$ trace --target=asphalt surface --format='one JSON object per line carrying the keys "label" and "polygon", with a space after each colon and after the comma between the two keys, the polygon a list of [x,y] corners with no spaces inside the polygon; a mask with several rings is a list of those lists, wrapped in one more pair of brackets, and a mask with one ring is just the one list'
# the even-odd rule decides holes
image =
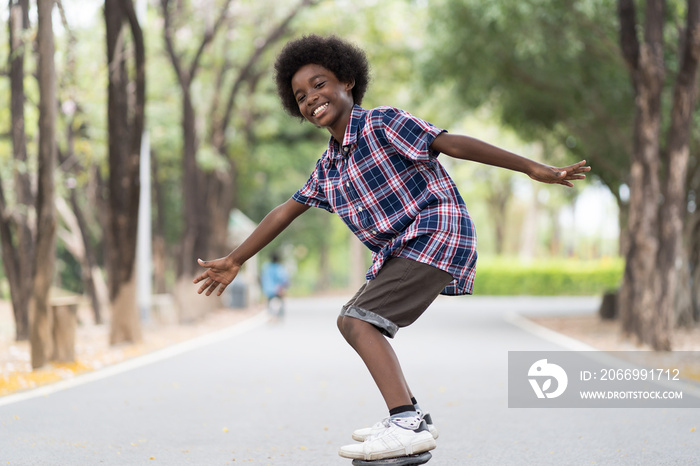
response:
{"label": "asphalt surface", "polygon": [[[385,407],[364,366],[338,333],[335,322],[343,298],[290,299],[284,322],[253,321],[244,326],[126,366],[76,379],[77,384],[55,391],[26,393],[14,398],[0,398],[0,465],[230,465],[247,464],[280,465],[350,465],[351,461],[337,456],[338,447],[351,441],[352,430],[372,424],[385,416]],[[591,298],[512,298],[440,297],[416,324],[398,333],[394,345],[413,390],[423,408],[430,411],[441,434],[430,465],[539,465],[592,464],[651,465],[700,464],[700,409],[508,409],[507,351],[573,349],[563,341],[543,337],[513,323],[512,313],[594,312],[599,302]]]}

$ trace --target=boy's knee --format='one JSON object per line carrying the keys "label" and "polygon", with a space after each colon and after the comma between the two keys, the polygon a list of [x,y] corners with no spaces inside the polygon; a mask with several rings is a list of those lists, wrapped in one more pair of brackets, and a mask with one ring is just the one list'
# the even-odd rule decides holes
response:
{"label": "boy's knee", "polygon": [[349,342],[355,332],[356,326],[359,321],[353,318],[344,316],[339,316],[337,320],[338,329],[345,339]]}
{"label": "boy's knee", "polygon": [[373,325],[357,318],[345,316],[339,316],[337,320],[337,324],[341,333],[348,342],[351,343],[362,334],[364,334],[367,330],[374,329]]}
{"label": "boy's knee", "polygon": [[342,316],[338,316],[337,321],[337,325],[340,332],[343,336],[345,336],[344,323],[345,317],[341,315]]}

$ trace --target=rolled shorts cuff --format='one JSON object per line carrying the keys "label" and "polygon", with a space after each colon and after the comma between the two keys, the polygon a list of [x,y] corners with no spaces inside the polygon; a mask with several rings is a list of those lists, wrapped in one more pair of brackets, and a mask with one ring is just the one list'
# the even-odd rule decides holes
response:
{"label": "rolled shorts cuff", "polygon": [[340,316],[351,317],[367,322],[373,325],[389,338],[393,338],[398,331],[399,327],[388,319],[375,313],[356,306],[344,306],[340,312]]}

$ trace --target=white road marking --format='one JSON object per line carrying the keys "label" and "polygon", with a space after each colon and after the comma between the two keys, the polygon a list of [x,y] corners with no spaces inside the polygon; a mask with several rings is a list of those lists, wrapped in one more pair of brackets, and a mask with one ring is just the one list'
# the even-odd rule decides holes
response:
{"label": "white road marking", "polygon": [[55,393],[64,390],[100,380],[173,357],[250,331],[268,322],[269,318],[266,312],[262,312],[257,315],[232,326],[207,334],[140,356],[97,370],[77,375],[75,378],[67,379],[14,394],[0,397],[0,406],[3,406]]}

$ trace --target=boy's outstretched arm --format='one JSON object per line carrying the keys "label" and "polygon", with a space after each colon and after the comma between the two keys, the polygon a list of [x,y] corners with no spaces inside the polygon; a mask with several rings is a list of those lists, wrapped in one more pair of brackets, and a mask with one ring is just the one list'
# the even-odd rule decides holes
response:
{"label": "boy's outstretched arm", "polygon": [[590,171],[590,167],[585,166],[585,160],[566,167],[551,167],[504,150],[472,137],[447,133],[441,133],[432,141],[431,148],[452,157],[464,160],[468,160],[504,168],[524,173],[534,180],[546,183],[558,183],[572,188],[572,180],[585,179],[585,172]]}
{"label": "boy's outstretched arm", "polygon": [[200,294],[206,291],[207,296],[211,295],[218,288],[217,296],[221,295],[225,289],[234,279],[243,263],[258,252],[282,232],[297,217],[309,209],[309,206],[290,199],[272,210],[261,222],[247,239],[227,256],[209,261],[197,260],[200,265],[208,269],[195,279],[194,283],[204,282],[196,292]]}

